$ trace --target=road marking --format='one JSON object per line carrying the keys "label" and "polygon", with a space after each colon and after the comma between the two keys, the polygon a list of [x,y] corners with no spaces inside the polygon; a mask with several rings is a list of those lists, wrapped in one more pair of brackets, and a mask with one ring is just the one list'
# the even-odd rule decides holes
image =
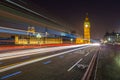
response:
{"label": "road marking", "polygon": [[89,55],[90,52],[88,52],[85,56]]}
{"label": "road marking", "polygon": [[49,61],[43,62],[43,64],[48,64],[52,62],[50,59]]}
{"label": "road marking", "polygon": [[81,59],[77,61],[74,65],[67,70],[68,72],[72,70],[75,66],[83,60],[83,58],[81,58]]}
{"label": "road marking", "polygon": [[51,55],[44,57],[30,60],[26,61],[13,64],[8,65],[6,66],[0,67],[0,72],[3,72],[16,68],[30,64],[44,60],[50,58],[62,55],[68,53],[81,49],[86,48],[91,46],[85,46],[87,47],[83,47],[71,50],[59,53],[52,55]]}
{"label": "road marking", "polygon": [[0,78],[0,80],[3,80],[8,78],[19,74],[23,72],[21,71],[20,71],[10,74],[4,76]]}
{"label": "road marking", "polygon": [[25,57],[21,57],[21,59],[27,59],[31,57],[29,56],[23,56]]}
{"label": "road marking", "polygon": [[70,53],[70,55],[72,54],[74,53]]}
{"label": "road marking", "polygon": [[64,58],[64,56],[62,55],[60,56],[58,57],[60,58]]}

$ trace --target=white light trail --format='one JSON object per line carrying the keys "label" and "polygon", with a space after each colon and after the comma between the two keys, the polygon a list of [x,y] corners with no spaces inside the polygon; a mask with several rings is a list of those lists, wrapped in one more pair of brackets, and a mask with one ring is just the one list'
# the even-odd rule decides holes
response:
{"label": "white light trail", "polygon": [[0,26],[0,29],[6,29],[16,31],[27,32],[26,30],[22,30],[18,29],[10,28]]}
{"label": "white light trail", "polygon": [[[31,60],[24,62],[23,62],[16,64],[9,65],[4,67],[0,67],[0,72],[3,72],[16,68],[27,65],[33,63],[37,62],[50,58],[54,57],[65,54],[75,51],[81,49],[86,48],[91,46],[85,46],[87,47],[83,47],[71,50],[59,53],[48,56],[44,57]],[[79,62],[80,62],[80,61],[79,60]],[[77,61],[77,63],[78,63],[78,62]]]}
{"label": "white light trail", "polygon": [[40,16],[53,22],[58,23],[56,21],[47,17],[36,12],[23,6],[21,6],[21,5],[14,2],[10,0],[5,0],[8,2],[21,8],[28,11]]}
{"label": "white light trail", "polygon": [[37,54],[49,52],[56,51],[60,50],[73,48],[85,46],[89,46],[89,44],[82,44],[84,45],[79,45],[65,46],[56,47],[42,48],[37,49],[25,50],[17,51],[2,53],[0,53],[0,60],[10,59],[13,58],[25,56]]}
{"label": "white light trail", "polygon": [[100,46],[100,43],[94,43],[90,45],[96,46]]}

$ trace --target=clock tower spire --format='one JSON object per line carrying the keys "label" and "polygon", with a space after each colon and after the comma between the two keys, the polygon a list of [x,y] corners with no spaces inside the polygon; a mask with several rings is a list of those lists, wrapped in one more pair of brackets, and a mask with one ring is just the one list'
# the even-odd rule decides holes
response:
{"label": "clock tower spire", "polygon": [[87,12],[86,17],[84,23],[84,43],[90,43],[90,22],[88,17],[88,13]]}

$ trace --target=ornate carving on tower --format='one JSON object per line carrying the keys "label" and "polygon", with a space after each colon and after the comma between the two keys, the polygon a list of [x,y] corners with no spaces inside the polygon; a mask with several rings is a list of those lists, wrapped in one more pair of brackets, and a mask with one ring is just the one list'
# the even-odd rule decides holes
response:
{"label": "ornate carving on tower", "polygon": [[88,15],[87,13],[84,23],[84,43],[90,43],[90,24],[88,16]]}

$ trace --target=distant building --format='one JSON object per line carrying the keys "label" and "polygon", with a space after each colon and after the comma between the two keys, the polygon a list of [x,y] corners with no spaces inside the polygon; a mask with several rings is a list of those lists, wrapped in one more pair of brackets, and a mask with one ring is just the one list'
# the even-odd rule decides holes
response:
{"label": "distant building", "polygon": [[106,32],[104,36],[103,42],[106,43],[120,43],[120,33],[112,32],[113,33]]}
{"label": "distant building", "polygon": [[76,44],[83,44],[84,43],[83,39],[79,37],[80,38],[76,38]]}
{"label": "distant building", "polygon": [[84,23],[84,33],[83,37],[80,37],[76,38],[76,42],[77,44],[90,43],[90,22],[88,16],[88,15],[87,13]]}

